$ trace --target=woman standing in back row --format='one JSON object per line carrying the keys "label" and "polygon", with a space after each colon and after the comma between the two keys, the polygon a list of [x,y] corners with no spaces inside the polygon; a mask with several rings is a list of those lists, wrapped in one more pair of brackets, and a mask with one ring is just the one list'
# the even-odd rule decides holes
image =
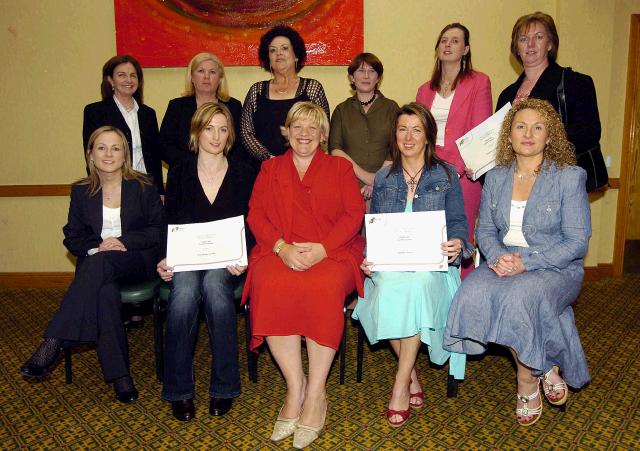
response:
{"label": "woman standing in back row", "polygon": [[[465,212],[468,224],[468,240],[473,243],[476,218],[479,209],[482,187],[479,181],[471,179],[472,174],[468,172],[455,141],[489,117],[492,112],[491,86],[489,78],[483,73],[473,70],[471,61],[470,38],[469,30],[461,23],[453,23],[444,27],[440,33],[435,46],[436,58],[432,78],[418,89],[416,101],[426,106],[435,118],[438,130],[436,141],[436,155],[441,159],[455,166],[457,172],[460,177]],[[473,268],[472,260],[464,260],[461,266],[461,277],[464,278]]]}

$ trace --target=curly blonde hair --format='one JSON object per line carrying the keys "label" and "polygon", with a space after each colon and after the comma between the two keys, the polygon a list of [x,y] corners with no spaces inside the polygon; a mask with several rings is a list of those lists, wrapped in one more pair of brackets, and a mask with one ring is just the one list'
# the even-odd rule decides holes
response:
{"label": "curly blonde hair", "polygon": [[561,168],[568,165],[576,165],[575,146],[568,141],[564,126],[558,114],[550,103],[544,100],[530,98],[517,101],[506,115],[499,135],[497,147],[496,162],[497,166],[509,166],[515,161],[515,154],[511,143],[509,140],[514,119],[518,112],[525,109],[531,109],[538,112],[544,121],[549,135],[549,141],[543,152],[544,162],[539,170],[548,167],[551,163],[555,163],[556,167]]}

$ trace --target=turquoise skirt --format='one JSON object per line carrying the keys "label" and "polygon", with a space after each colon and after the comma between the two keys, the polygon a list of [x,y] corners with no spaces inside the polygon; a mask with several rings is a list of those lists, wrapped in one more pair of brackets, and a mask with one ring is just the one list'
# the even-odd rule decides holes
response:
{"label": "turquoise skirt", "polygon": [[448,272],[375,272],[365,283],[365,297],[358,299],[352,318],[360,321],[370,343],[374,344],[381,340],[407,338],[420,333],[420,340],[428,346],[430,361],[441,366],[450,358],[449,371],[455,378],[460,380],[464,378],[466,355],[446,351],[443,347],[443,336],[452,299],[461,283],[459,271],[457,267],[449,267]]}

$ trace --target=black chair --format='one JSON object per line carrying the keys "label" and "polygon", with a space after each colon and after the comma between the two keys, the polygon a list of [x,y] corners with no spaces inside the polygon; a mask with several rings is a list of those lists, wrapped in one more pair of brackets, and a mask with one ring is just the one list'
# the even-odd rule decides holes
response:
{"label": "black chair", "polygon": [[[156,298],[159,286],[161,281],[158,278],[153,280],[129,284],[125,284],[120,287],[121,301],[123,305],[128,304],[136,306],[148,301]],[[72,352],[74,348],[88,346],[93,344],[89,342],[69,341],[63,342],[63,351],[65,363],[65,380],[67,384],[71,384],[73,379],[72,364]]]}

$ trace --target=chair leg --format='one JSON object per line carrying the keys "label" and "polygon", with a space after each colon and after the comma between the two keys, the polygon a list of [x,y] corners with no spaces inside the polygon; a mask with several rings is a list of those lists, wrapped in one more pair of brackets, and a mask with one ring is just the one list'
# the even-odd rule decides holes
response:
{"label": "chair leg", "polygon": [[246,348],[247,363],[248,369],[249,378],[253,383],[257,383],[258,378],[257,369],[257,364],[258,354],[251,351],[250,347],[251,335],[250,310],[249,303],[245,303],[244,316],[245,314],[245,326]]}
{"label": "chair leg", "polygon": [[357,349],[357,367],[356,378],[358,383],[362,382],[363,363],[364,343],[364,331],[360,322],[358,322],[358,326]]}
{"label": "chair leg", "polygon": [[457,397],[458,393],[459,381],[458,379],[455,379],[453,375],[448,375],[447,386],[447,397],[449,398],[453,398]]}
{"label": "chair leg", "polygon": [[156,296],[154,300],[153,309],[154,337],[155,359],[156,375],[159,382],[163,384],[164,374],[164,344],[163,321],[163,314],[161,304],[161,300],[159,296]]}
{"label": "chair leg", "polygon": [[345,374],[346,358],[346,353],[347,331],[347,320],[348,316],[346,306],[344,309],[345,323],[343,335],[341,341],[339,353],[340,353],[340,364],[339,381],[340,385],[344,385]]}
{"label": "chair leg", "polygon": [[71,384],[72,382],[72,359],[71,348],[66,345],[65,344],[64,348],[65,372],[65,380],[66,384]]}

